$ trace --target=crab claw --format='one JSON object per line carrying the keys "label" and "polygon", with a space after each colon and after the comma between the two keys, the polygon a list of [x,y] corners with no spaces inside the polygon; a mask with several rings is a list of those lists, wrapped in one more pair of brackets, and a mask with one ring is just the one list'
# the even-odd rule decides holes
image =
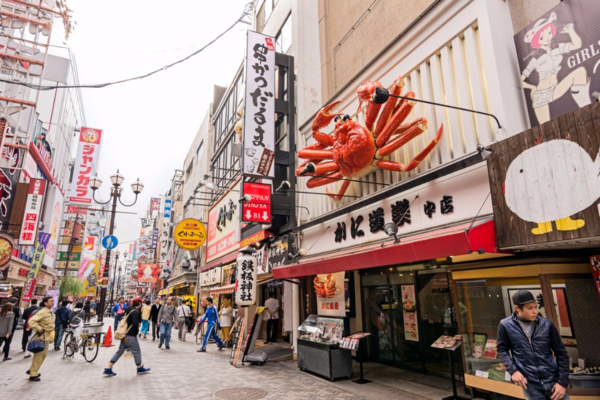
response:
{"label": "crab claw", "polygon": [[335,101],[324,107],[319,111],[312,124],[312,131],[315,132],[327,126],[336,116],[341,116],[345,114],[341,113],[331,113],[332,109],[342,101]]}

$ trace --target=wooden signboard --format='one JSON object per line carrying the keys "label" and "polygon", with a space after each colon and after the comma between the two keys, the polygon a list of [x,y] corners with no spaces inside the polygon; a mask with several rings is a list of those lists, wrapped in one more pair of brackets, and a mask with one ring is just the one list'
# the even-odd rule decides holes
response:
{"label": "wooden signboard", "polygon": [[579,247],[600,241],[600,210],[598,202],[600,195],[600,103],[595,103],[563,115],[491,146],[492,153],[487,159],[496,230],[497,243],[500,249],[510,249],[515,248],[530,249],[562,246]]}

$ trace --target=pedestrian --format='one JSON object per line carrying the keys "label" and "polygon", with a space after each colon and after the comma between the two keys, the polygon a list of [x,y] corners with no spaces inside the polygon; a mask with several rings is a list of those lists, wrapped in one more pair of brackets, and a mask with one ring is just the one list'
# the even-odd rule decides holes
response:
{"label": "pedestrian", "polygon": [[5,355],[5,361],[8,357],[9,361],[11,359],[9,356],[11,342],[12,342],[19,318],[21,317],[21,309],[17,305],[19,299],[15,297],[11,297],[10,301],[9,301],[12,307],[12,310],[14,314],[14,318],[12,327],[11,334],[8,339],[4,341],[4,347],[3,351]]}
{"label": "pedestrian", "polygon": [[220,351],[224,347],[223,343],[216,333],[216,329],[220,329],[220,325],[218,319],[218,313],[211,297],[206,297],[206,311],[203,317],[199,323],[200,327],[206,320],[208,323],[208,327],[206,332],[204,338],[203,344],[201,348],[196,351],[201,352],[206,352],[206,347],[209,337],[212,337],[216,342]]}
{"label": "pedestrian", "polygon": [[37,303],[38,303],[37,299],[32,299],[30,303],[30,307],[26,308],[23,313],[23,326],[22,347],[22,351],[27,353],[27,345],[29,338],[31,334],[31,330],[28,326],[28,320],[31,316],[33,312],[39,308]]}
{"label": "pedestrian", "polygon": [[125,338],[122,339],[118,350],[112,357],[107,367],[102,374],[107,377],[112,377],[117,375],[113,372],[112,368],[126,350],[130,351],[134,358],[135,363],[137,367],[137,374],[140,375],[145,374],[150,372],[150,368],[145,368],[142,363],[142,359],[141,352],[137,336],[139,332],[139,328],[142,321],[141,313],[142,299],[138,296],[131,301],[131,307],[127,308],[124,315],[127,323],[127,332]]}
{"label": "pedestrian", "polygon": [[56,310],[55,315],[55,328],[54,351],[60,351],[60,344],[61,344],[64,332],[68,326],[70,319],[70,312],[68,308],[68,300],[63,300],[61,306]]}
{"label": "pedestrian", "polygon": [[144,305],[141,307],[142,323],[141,333],[138,335],[141,337],[142,333],[145,340],[146,339],[149,328],[149,320],[151,312],[152,307],[150,305],[150,300],[146,300]]}
{"label": "pedestrian", "polygon": [[30,368],[27,372],[30,376],[29,381],[40,381],[39,370],[47,355],[49,347],[49,345],[54,339],[55,317],[51,310],[54,304],[54,298],[46,296],[43,299],[40,306],[40,310],[35,313],[29,320],[29,324],[31,328],[35,333],[32,338],[32,340],[40,338],[46,341],[46,345],[43,351],[34,354]]}
{"label": "pedestrian", "polygon": [[188,319],[191,318],[191,312],[189,307],[180,299],[179,304],[180,304],[177,310],[178,337],[180,341],[185,341],[187,331]]}
{"label": "pedestrian", "polygon": [[152,338],[153,342],[157,337],[161,336],[159,331],[160,325],[158,321],[158,316],[159,312],[162,307],[160,300],[161,299],[157,297],[154,304],[153,304],[151,308],[150,319],[152,323]]}
{"label": "pedestrian", "polygon": [[275,297],[273,292],[271,291],[268,299],[265,303],[265,310],[267,313],[267,326],[266,333],[267,337],[264,343],[267,344],[270,342],[277,342],[278,315],[279,309],[279,301]]}
{"label": "pedestrian", "polygon": [[84,315],[84,323],[88,323],[90,321],[91,317],[91,302],[88,300],[86,300],[83,307]]}
{"label": "pedestrian", "polygon": [[162,348],[163,342],[166,349],[170,349],[170,345],[171,331],[173,326],[176,321],[177,317],[177,311],[175,307],[171,298],[167,298],[167,304],[163,306],[160,310],[157,318],[160,324],[160,340],[158,348]]}
{"label": "pedestrian", "polygon": [[233,310],[231,306],[231,300],[227,298],[223,298],[223,306],[220,312],[220,324],[222,331],[222,341],[229,341],[230,330],[232,325],[232,320]]}
{"label": "pedestrian", "polygon": [[570,399],[566,389],[570,383],[569,379],[570,365],[569,356],[558,331],[551,321],[539,315],[537,302],[531,292],[524,290],[520,290],[512,296],[514,307],[514,313],[501,321],[498,328],[497,351],[500,358],[511,376],[512,382],[521,387],[527,400],[553,400]]}
{"label": "pedestrian", "polygon": [[114,326],[113,333],[117,329],[119,322],[124,313],[126,308],[127,308],[124,303],[124,298],[120,297],[118,301],[113,308],[112,311],[114,318]]}
{"label": "pedestrian", "polygon": [[[13,334],[12,327],[14,322],[15,316],[13,310],[13,306],[9,301],[2,306],[0,313],[0,344],[8,342]],[[4,352],[4,356],[3,361],[8,361],[12,359],[9,356],[9,348],[5,343]]]}

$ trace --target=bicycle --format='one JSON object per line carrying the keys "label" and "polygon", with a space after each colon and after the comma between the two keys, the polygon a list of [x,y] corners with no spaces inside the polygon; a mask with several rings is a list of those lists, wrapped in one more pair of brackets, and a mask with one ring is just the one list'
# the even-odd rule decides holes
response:
{"label": "bicycle", "polygon": [[76,352],[80,351],[84,358],[88,363],[92,363],[97,357],[101,343],[102,327],[103,323],[94,323],[90,324],[83,324],[83,328],[81,333],[79,333],[80,324],[71,324],[66,330],[63,344],[64,346],[64,354],[62,359],[73,358]]}

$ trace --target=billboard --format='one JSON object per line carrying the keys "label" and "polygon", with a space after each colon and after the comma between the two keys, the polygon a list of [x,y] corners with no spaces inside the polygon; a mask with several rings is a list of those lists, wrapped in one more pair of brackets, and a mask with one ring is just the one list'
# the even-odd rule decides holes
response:
{"label": "billboard", "polygon": [[71,183],[68,201],[71,203],[92,205],[93,192],[89,186],[89,180],[93,177],[97,170],[98,162],[100,154],[101,145],[102,131],[97,129],[82,127],[80,133],[76,161],[74,166],[73,179]]}

